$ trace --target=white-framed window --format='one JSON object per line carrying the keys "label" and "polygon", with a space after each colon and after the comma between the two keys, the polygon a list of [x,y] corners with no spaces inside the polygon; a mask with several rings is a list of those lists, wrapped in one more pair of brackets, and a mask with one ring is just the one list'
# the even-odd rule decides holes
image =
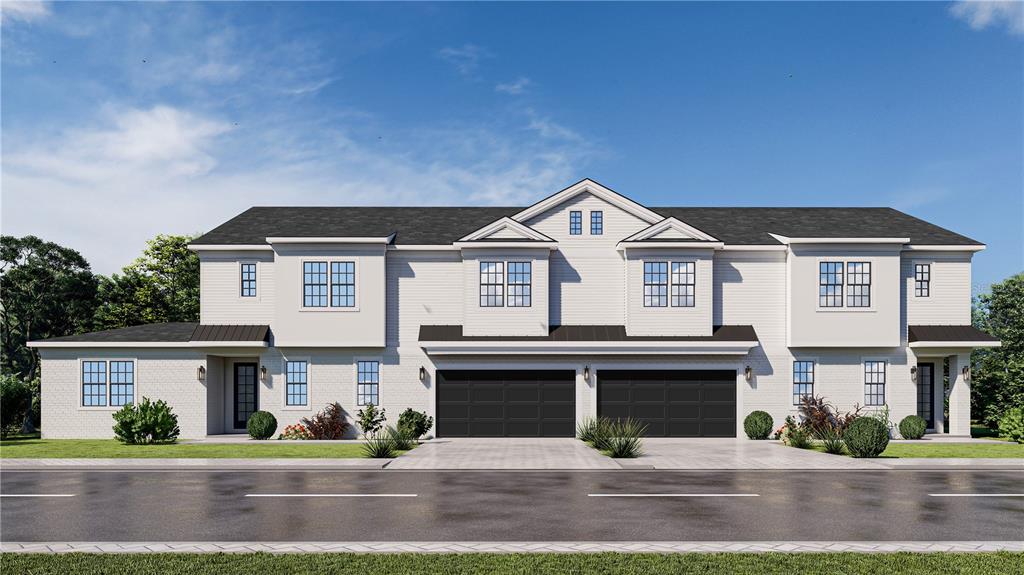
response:
{"label": "white-framed window", "polygon": [[355,291],[356,281],[355,262],[351,261],[333,261],[330,263],[331,269],[331,307],[355,307]]}
{"label": "white-framed window", "polygon": [[504,262],[480,262],[480,307],[500,307],[504,306]]}
{"label": "white-framed window", "polygon": [[865,308],[871,306],[871,262],[847,262],[847,306],[853,308]]}
{"label": "white-framed window", "polygon": [[118,407],[134,402],[135,382],[135,361],[127,359],[95,360],[81,360],[81,406],[86,407]]}
{"label": "white-framed window", "polygon": [[888,363],[883,360],[864,360],[864,367],[865,397],[865,405],[870,406],[881,406],[885,404],[886,369]]}
{"label": "white-framed window", "polygon": [[508,267],[508,307],[530,307],[532,298],[531,288],[532,288],[532,262],[521,262],[511,261],[507,263]]}
{"label": "white-framed window", "polygon": [[591,235],[603,235],[603,211],[591,211],[590,216],[591,220],[590,225],[590,231]]}
{"label": "white-framed window", "polygon": [[844,281],[843,266],[843,262],[829,261],[819,262],[819,307],[843,307],[843,287]]}
{"label": "white-framed window", "polygon": [[930,297],[930,290],[931,268],[930,264],[926,263],[918,263],[914,265],[914,293],[915,297]]}
{"label": "white-framed window", "polygon": [[569,231],[570,235],[582,235],[582,211],[570,211]]}
{"label": "white-framed window", "polygon": [[356,308],[356,261],[324,261],[303,261],[303,308],[324,308],[344,310],[346,308]]}
{"label": "white-framed window", "polygon": [[308,405],[308,361],[304,360],[290,360],[285,362],[286,406],[304,406]]}
{"label": "white-framed window", "polygon": [[668,306],[668,287],[669,283],[668,274],[668,262],[644,262],[643,292],[644,296],[643,307],[664,307]]}
{"label": "white-framed window", "polygon": [[303,263],[303,307],[327,307],[328,301],[328,286],[327,261],[308,261]]}
{"label": "white-framed window", "polygon": [[240,265],[240,297],[256,297],[257,293],[257,264],[253,262],[242,262]]}
{"label": "white-framed window", "polygon": [[695,262],[671,262],[671,307],[695,307]]}
{"label": "white-framed window", "polygon": [[813,397],[813,389],[815,377],[815,362],[807,360],[798,360],[793,362],[793,405],[800,405],[804,397]]}
{"label": "white-framed window", "polygon": [[380,362],[375,360],[361,360],[357,362],[357,405],[362,406],[372,404],[379,407]]}

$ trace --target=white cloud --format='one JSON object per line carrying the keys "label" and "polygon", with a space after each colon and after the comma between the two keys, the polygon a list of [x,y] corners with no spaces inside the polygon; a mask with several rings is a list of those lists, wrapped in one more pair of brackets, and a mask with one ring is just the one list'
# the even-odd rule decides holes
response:
{"label": "white cloud", "polygon": [[335,78],[326,78],[314,81],[296,86],[291,88],[285,89],[286,94],[299,95],[314,94],[318,92],[335,81]]}
{"label": "white cloud", "polygon": [[9,20],[31,21],[49,16],[51,12],[50,4],[47,2],[28,0],[16,0],[14,1],[4,0],[0,2],[0,22],[11,21]]}
{"label": "white cloud", "polygon": [[520,77],[513,82],[505,83],[500,83],[495,86],[495,91],[505,93],[511,95],[517,95],[522,94],[531,83],[531,79],[524,77]]}
{"label": "white cloud", "polygon": [[535,131],[543,138],[557,140],[562,140],[572,142],[581,142],[585,139],[579,134],[573,130],[547,118],[538,116],[534,110],[528,108],[527,113],[529,120],[527,129]]}
{"label": "white cloud", "polygon": [[1003,1],[975,0],[962,0],[953,4],[950,8],[950,13],[955,17],[968,23],[973,30],[982,30],[992,26],[997,27],[1003,24],[1011,34],[1024,34],[1024,2],[1019,0]]}
{"label": "white cloud", "polygon": [[159,233],[192,233],[206,231],[254,205],[525,205],[587,175],[581,170],[598,153],[594,147],[564,138],[573,132],[546,119],[528,118],[530,130],[550,132],[549,137],[524,137],[523,121],[518,130],[508,126],[435,126],[386,131],[388,137],[378,140],[371,116],[348,115],[344,122],[303,121],[291,115],[265,117],[256,125],[236,127],[218,117],[169,106],[146,108],[108,108],[94,124],[56,131],[29,139],[20,134],[5,135],[2,160],[3,198],[2,226],[6,235],[34,234],[80,250],[98,273],[111,273],[131,261],[142,250],[145,240]]}
{"label": "white cloud", "polygon": [[446,47],[441,49],[438,54],[443,59],[455,66],[459,73],[465,76],[472,76],[477,70],[480,64],[481,60],[492,57],[492,54],[484,48],[476,45],[467,43],[460,47]]}

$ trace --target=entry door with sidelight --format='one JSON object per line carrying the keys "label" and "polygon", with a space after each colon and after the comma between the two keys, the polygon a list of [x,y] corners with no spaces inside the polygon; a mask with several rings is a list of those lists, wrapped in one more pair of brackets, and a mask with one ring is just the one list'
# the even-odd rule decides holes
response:
{"label": "entry door with sidelight", "polygon": [[249,416],[258,409],[257,384],[257,363],[235,363],[234,368],[234,429],[246,429]]}
{"label": "entry door with sidelight", "polygon": [[927,428],[931,429],[935,429],[934,413],[934,363],[917,363],[917,388],[918,392],[917,401],[918,405],[917,414],[927,421]]}

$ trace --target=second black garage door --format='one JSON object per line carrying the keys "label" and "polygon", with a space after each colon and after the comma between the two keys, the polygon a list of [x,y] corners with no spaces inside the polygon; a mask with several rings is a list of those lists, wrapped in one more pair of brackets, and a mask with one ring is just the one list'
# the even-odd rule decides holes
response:
{"label": "second black garage door", "polygon": [[571,370],[544,371],[530,370],[497,371],[493,370],[442,370],[437,372],[437,437],[573,437],[575,430],[575,372]]}
{"label": "second black garage door", "polygon": [[736,372],[721,370],[627,370],[617,371],[599,370],[597,374],[598,398],[598,415],[611,418],[631,418],[647,424],[647,436],[696,437],[736,437]]}

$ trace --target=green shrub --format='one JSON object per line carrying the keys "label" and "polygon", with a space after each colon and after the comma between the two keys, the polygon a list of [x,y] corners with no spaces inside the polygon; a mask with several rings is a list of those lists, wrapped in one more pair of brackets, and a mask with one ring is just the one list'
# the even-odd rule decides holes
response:
{"label": "green shrub", "polygon": [[397,429],[403,432],[414,440],[417,440],[429,431],[433,425],[433,418],[429,416],[424,412],[418,412],[408,408],[401,413],[398,420]]}
{"label": "green shrub", "polygon": [[786,443],[791,446],[800,449],[809,449],[813,444],[810,432],[801,427],[797,426],[789,429],[786,440]]}
{"label": "green shrub", "polygon": [[924,436],[927,426],[926,420],[916,415],[909,415],[901,420],[898,427],[900,434],[904,439],[913,440],[920,439]]}
{"label": "green shrub", "polygon": [[846,446],[852,456],[860,458],[871,457],[876,457],[886,449],[889,441],[889,431],[886,425],[881,419],[874,417],[860,417],[851,423],[843,436]]}
{"label": "green shrub", "polygon": [[113,430],[116,438],[124,444],[133,444],[171,443],[176,440],[180,432],[178,425],[177,417],[164,400],[153,402],[144,397],[141,403],[137,405],[129,403],[113,414],[114,423]]}
{"label": "green shrub", "polygon": [[32,402],[32,392],[31,388],[14,375],[5,375],[0,380],[0,436],[5,437],[11,434],[18,433],[21,429]]}
{"label": "green shrub", "polygon": [[744,430],[749,439],[756,440],[767,440],[772,431],[774,422],[770,414],[764,411],[752,411],[744,420]]}
{"label": "green shrub", "polygon": [[271,413],[264,411],[256,411],[250,415],[247,424],[247,430],[250,437],[257,440],[265,440],[271,438],[277,430],[278,423],[275,417]]}
{"label": "green shrub", "polygon": [[345,419],[345,412],[339,403],[335,402],[326,405],[324,409],[310,418],[303,418],[300,423],[309,439],[320,440],[335,440],[342,439],[350,424]]}
{"label": "green shrub", "polygon": [[819,433],[825,453],[840,455],[844,454],[844,442],[839,431],[831,428],[824,428]]}
{"label": "green shrub", "polygon": [[386,417],[384,409],[379,409],[371,403],[365,406],[365,408],[357,412],[357,422],[365,437],[369,437],[377,434],[385,423]]}
{"label": "green shrub", "polygon": [[612,458],[635,458],[642,454],[642,439],[647,426],[631,419],[611,421],[606,426],[607,436],[602,438],[603,450]]}
{"label": "green shrub", "polygon": [[388,426],[385,430],[384,435],[392,440],[395,449],[404,451],[412,449],[414,446],[415,438],[405,431],[391,426]]}
{"label": "green shrub", "polygon": [[999,427],[1000,435],[1018,443],[1024,443],[1024,408],[1018,407],[1007,410],[1002,416],[999,423]]}
{"label": "green shrub", "polygon": [[29,386],[32,392],[32,397],[31,406],[29,410],[29,418],[33,427],[38,431],[41,427],[41,383],[40,378],[36,378],[31,382]]}
{"label": "green shrub", "polygon": [[367,458],[390,458],[395,457],[396,446],[394,439],[386,434],[374,435],[367,437],[366,441],[363,445],[363,451]]}

